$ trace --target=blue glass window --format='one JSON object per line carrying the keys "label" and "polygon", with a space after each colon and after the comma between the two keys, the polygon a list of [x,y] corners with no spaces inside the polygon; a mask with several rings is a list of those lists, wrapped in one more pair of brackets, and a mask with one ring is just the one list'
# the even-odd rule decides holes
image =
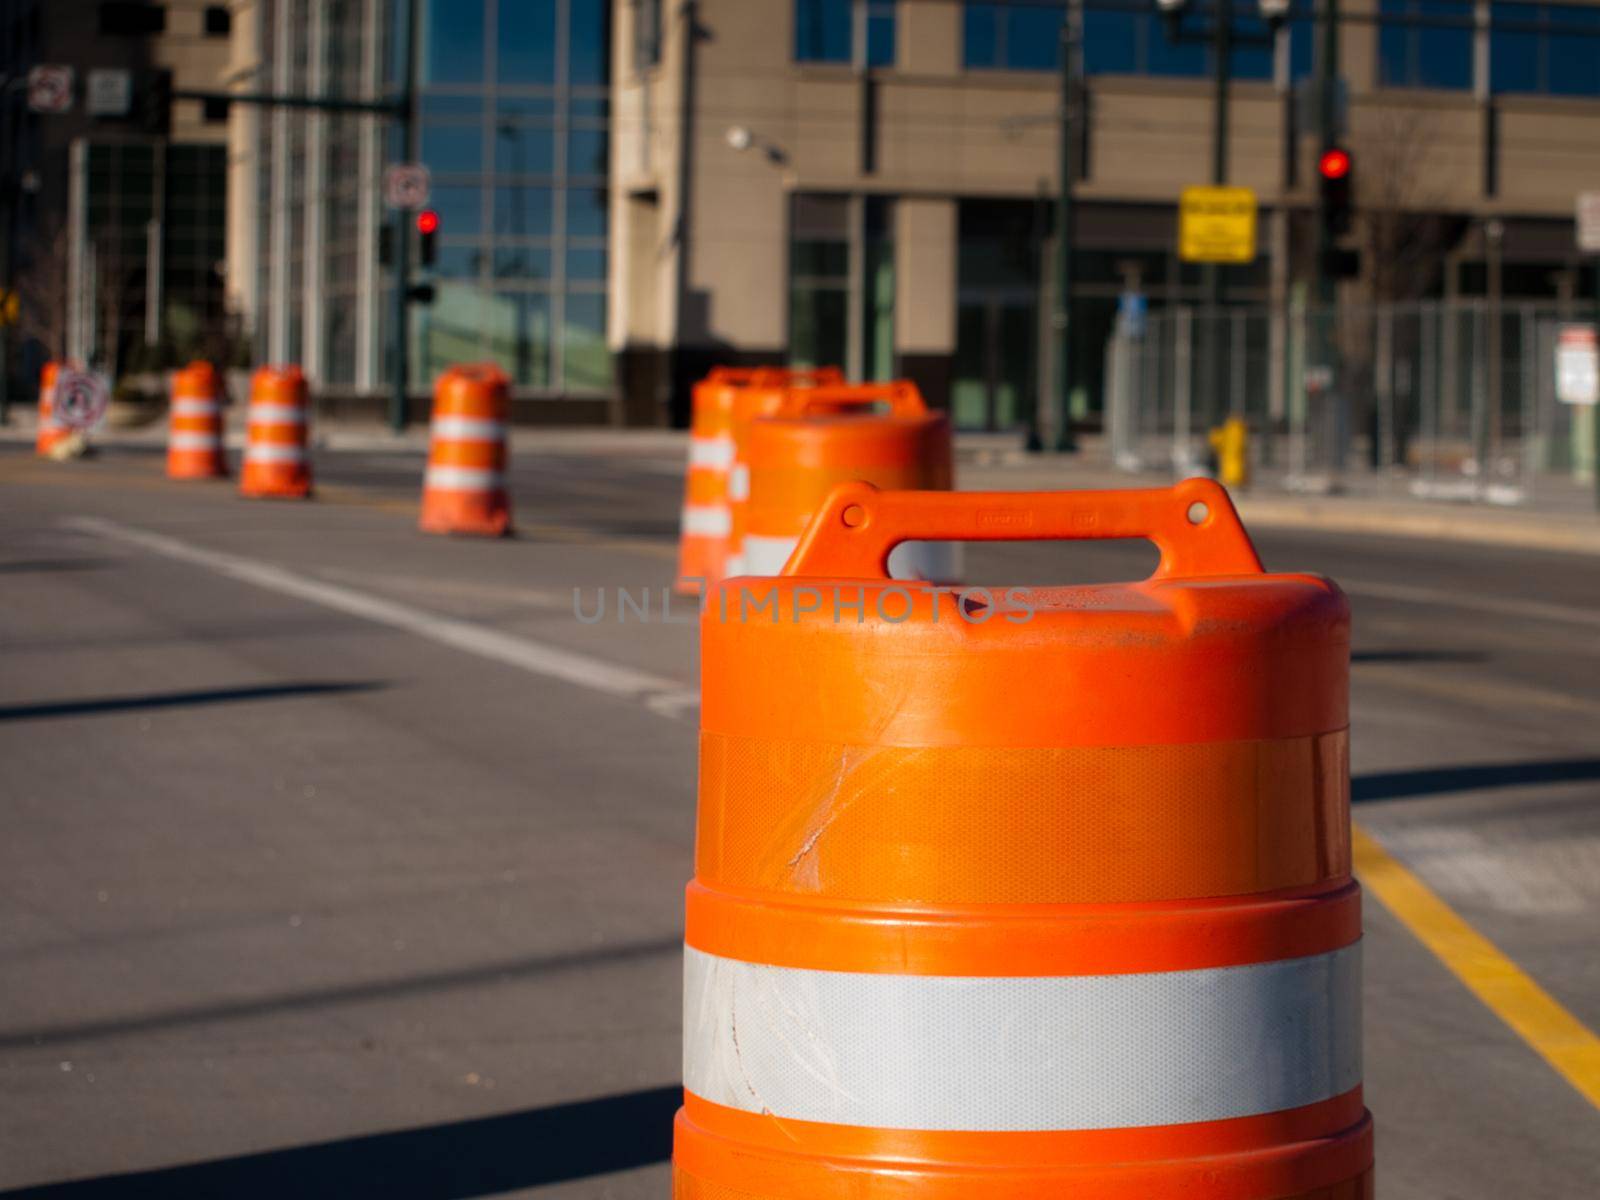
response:
{"label": "blue glass window", "polygon": [[568,154],[566,167],[568,175],[581,178],[598,177],[603,179],[608,173],[608,136],[605,131],[594,129],[572,129],[568,136]]}
{"label": "blue glass window", "polygon": [[1125,10],[1085,9],[1083,18],[1084,54],[1084,68],[1087,74],[1132,74],[1140,71],[1142,35],[1148,24],[1145,14]]}
{"label": "blue glass window", "polygon": [[483,82],[485,51],[485,17],[483,0],[427,0],[421,26],[422,41],[420,59],[422,81],[426,84]]}
{"label": "blue glass window", "polygon": [[1491,87],[1496,93],[1539,93],[1557,95],[1600,96],[1600,8],[1572,8],[1543,4],[1494,3],[1491,9],[1490,59]]}
{"label": "blue glass window", "polygon": [[1472,86],[1473,60],[1470,0],[1380,0],[1380,16],[1415,16],[1464,22],[1456,26],[1384,24],[1379,27],[1379,81],[1382,86],[1452,89],[1466,89]]}
{"label": "blue glass window", "polygon": [[569,238],[580,238],[584,237],[603,238],[607,235],[608,202],[606,193],[602,188],[571,188],[567,193],[567,224],[566,233]]}
{"label": "blue glass window", "polygon": [[[516,0],[500,3],[498,10],[496,54],[498,82],[502,84],[553,84],[555,77],[556,14],[555,0]],[[597,8],[599,5],[578,3],[575,8]]]}
{"label": "blue glass window", "polygon": [[439,231],[441,235],[450,236],[476,235],[482,232],[482,193],[479,188],[466,186],[434,186],[431,193],[430,205],[439,215],[440,220]]}
{"label": "blue glass window", "polygon": [[494,232],[500,236],[541,238],[550,236],[552,219],[552,199],[550,189],[545,187],[508,185],[496,187],[494,197]]}
{"label": "blue glass window", "polygon": [[854,61],[855,21],[855,3],[863,4],[865,41],[863,60],[870,67],[892,67],[895,61],[897,32],[895,0],[794,0],[795,33],[794,42],[795,61],[849,64]]}
{"label": "blue glass window", "polygon": [[851,59],[852,27],[852,0],[795,0],[795,60],[803,62],[849,63]]}
{"label": "blue glass window", "polygon": [[1000,0],[969,0],[964,6],[964,66],[970,69],[1030,70],[1047,71],[1058,69],[1060,62],[1060,30],[1064,7],[1062,3],[1027,0],[1011,3]]}
{"label": "blue glass window", "polygon": [[495,171],[515,175],[550,175],[554,170],[554,130],[550,126],[509,120],[503,117],[495,126]]}
{"label": "blue glass window", "polygon": [[423,124],[420,137],[420,153],[423,160],[434,174],[459,174],[476,175],[482,171],[482,138],[480,125],[445,125]]}
{"label": "blue glass window", "polygon": [[602,0],[569,0],[569,49],[568,78],[571,85],[602,85],[607,83],[609,56],[608,19],[610,5]]}

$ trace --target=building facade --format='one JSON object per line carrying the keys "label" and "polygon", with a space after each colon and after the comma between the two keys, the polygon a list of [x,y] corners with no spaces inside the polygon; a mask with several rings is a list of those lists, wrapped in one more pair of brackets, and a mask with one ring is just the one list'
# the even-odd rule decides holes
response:
{"label": "building facade", "polygon": [[[166,135],[145,130],[133,117],[89,112],[88,87],[95,72],[117,72],[127,79],[133,110],[147,101],[141,90],[154,70],[171,70],[174,89],[214,89],[228,55],[231,26],[226,5],[177,0],[157,5],[122,5],[123,21],[92,0],[0,0],[0,59],[6,78],[0,180],[4,201],[6,285],[16,287],[21,301],[19,352],[8,355],[11,368],[26,385],[44,357],[65,355],[119,373],[159,367],[192,354],[215,353],[231,334],[224,289],[226,112],[197,101],[174,101]],[[76,76],[72,107],[65,113],[35,113],[27,105],[25,80],[31,68],[45,64],[69,65]]]}
{"label": "building facade", "polygon": [[[1062,8],[1059,0],[622,0],[614,6],[610,324],[622,410],[634,419],[683,419],[690,382],[714,362],[841,362],[856,376],[910,375],[965,428],[1005,428],[1028,420],[1047,376],[1051,200],[1056,190]],[[1575,194],[1600,185],[1600,7],[1437,0],[1345,0],[1337,47],[1345,87],[1338,120],[1355,161],[1361,277],[1342,286],[1349,297],[1390,300],[1479,295],[1496,282],[1507,297],[1573,296],[1595,286],[1572,236]],[[1204,302],[1203,269],[1176,258],[1176,197],[1184,186],[1212,182],[1213,114],[1210,49],[1200,41],[1173,42],[1155,11],[1087,0],[1080,6],[1082,75],[1072,334],[1081,416],[1096,409],[1102,351],[1123,293],[1145,296],[1152,307]],[[1271,45],[1233,49],[1227,180],[1256,190],[1262,215],[1257,261],[1223,269],[1227,302],[1284,308],[1311,278],[1317,140],[1307,100],[1316,39],[1310,3],[1298,1]],[[1235,28],[1265,39],[1268,27],[1252,10],[1236,10]],[[1211,19],[1204,4],[1183,19],[1192,34]],[[1262,386],[1284,387],[1276,369]]]}
{"label": "building facade", "polygon": [[[412,229],[383,204],[382,181],[386,163],[420,160],[431,169],[431,208],[439,217],[436,262],[421,268],[412,252],[413,280],[433,283],[435,301],[410,306],[408,377],[419,396],[443,366],[460,361],[496,361],[511,376],[519,417],[530,420],[614,420],[611,355],[606,344],[610,143],[609,5],[602,0],[417,0],[414,53],[417,85],[413,145],[401,145],[398,122],[387,116],[236,107],[230,131],[229,293],[254,330],[259,359],[300,362],[323,396],[369,404],[391,387],[393,280],[386,250]],[[400,94],[408,45],[404,0],[253,0],[235,5],[231,85],[239,91],[391,101]]]}

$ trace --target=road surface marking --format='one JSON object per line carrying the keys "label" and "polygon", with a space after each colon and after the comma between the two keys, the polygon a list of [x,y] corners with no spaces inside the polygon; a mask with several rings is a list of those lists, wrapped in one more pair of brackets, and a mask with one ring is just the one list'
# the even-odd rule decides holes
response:
{"label": "road surface marking", "polygon": [[1342,580],[1337,580],[1346,594],[1421,604],[1446,606],[1496,615],[1558,621],[1600,628],[1600,611],[1527,600],[1467,595],[1462,593],[1408,585]]}
{"label": "road surface marking", "polygon": [[93,517],[65,518],[66,527],[140,547],[165,556],[209,569],[227,577],[405,631],[471,654],[602,693],[633,700],[662,715],[675,717],[699,705],[698,693],[674,681],[464,621],[446,617],[296,573],[271,564],[202,548],[173,538]]}
{"label": "road surface marking", "polygon": [[1352,829],[1355,866],[1363,886],[1372,892],[1458,979],[1595,1107],[1600,1109],[1600,1040],[1495,946],[1462,919],[1424,883],[1358,825]]}

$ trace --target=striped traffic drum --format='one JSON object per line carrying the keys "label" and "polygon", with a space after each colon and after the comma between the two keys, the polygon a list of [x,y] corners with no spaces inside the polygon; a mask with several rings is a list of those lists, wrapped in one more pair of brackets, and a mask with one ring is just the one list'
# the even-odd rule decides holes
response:
{"label": "striped traffic drum", "polygon": [[240,495],[255,498],[307,498],[312,492],[312,479],[307,446],[308,395],[306,382],[299,366],[262,367],[253,374],[247,417],[246,444],[240,478]]}
{"label": "striped traffic drum", "polygon": [[425,475],[420,527],[424,532],[484,536],[503,536],[511,531],[511,511],[506,482],[508,425],[510,406],[509,377],[495,365],[484,364],[452,366],[437,380],[430,426],[430,452]]}
{"label": "striped traffic drum", "polygon": [[167,476],[173,479],[202,479],[223,477],[227,473],[223,442],[222,387],[218,372],[209,362],[197,361],[176,372],[173,378],[168,445]]}
{"label": "striped traffic drum", "polygon": [[[919,389],[909,380],[855,385],[825,386],[790,392],[774,414],[752,421],[748,436],[748,497],[739,568],[746,575],[779,575],[813,515],[836,485],[862,480],[883,489],[930,490],[951,488],[953,474],[950,429],[945,415],[928,409]],[[889,565],[891,577],[949,582],[958,577],[957,547],[951,542],[922,542],[896,547]]]}
{"label": "striped traffic drum", "polygon": [[[1315,575],[1266,575],[1222,488],[1196,479],[1169,489],[1046,493],[880,492],[866,484],[842,484],[822,506],[781,578],[732,578],[711,593],[701,615],[703,698],[695,878],[687,890],[683,1105],[675,1129],[674,1184],[678,1200],[1362,1200],[1372,1195],[1372,1126],[1361,1096],[1360,894],[1351,876],[1347,737],[1349,607],[1337,586]],[[903,541],[1132,538],[1154,541],[1162,558],[1150,579],[1118,586],[956,588],[887,578],[888,555]]]}
{"label": "striped traffic drum", "polygon": [[57,380],[63,364],[58,361],[52,360],[44,363],[41,369],[37,415],[38,419],[35,444],[35,451],[38,456],[49,457],[56,447],[71,437],[73,431],[55,417],[55,405]]}

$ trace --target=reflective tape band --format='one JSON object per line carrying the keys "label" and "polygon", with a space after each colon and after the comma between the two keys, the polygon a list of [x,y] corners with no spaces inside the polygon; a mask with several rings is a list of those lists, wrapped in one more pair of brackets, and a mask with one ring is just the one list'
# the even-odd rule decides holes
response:
{"label": "reflective tape band", "polygon": [[462,490],[477,491],[498,490],[505,486],[505,477],[503,472],[485,469],[447,466],[430,466],[425,473],[425,487],[443,490]]}
{"label": "reflective tape band", "polygon": [[500,441],[506,439],[507,427],[504,422],[495,420],[451,416],[435,417],[431,423],[431,434],[436,439]]}
{"label": "reflective tape band", "polygon": [[798,544],[798,538],[771,537],[746,533],[742,541],[742,572],[754,576],[777,576]]}
{"label": "reflective tape band", "polygon": [[681,528],[683,534],[694,536],[717,537],[726,537],[731,531],[731,513],[726,507],[705,505],[687,505],[682,509]]}
{"label": "reflective tape band", "polygon": [[730,468],[728,487],[728,494],[731,501],[742,502],[749,499],[749,470],[747,465],[735,462]]}
{"label": "reflective tape band", "polygon": [[711,438],[691,437],[689,445],[689,467],[696,467],[726,470],[733,464],[734,450],[733,439],[726,437]]}
{"label": "reflective tape band", "polygon": [[169,448],[176,450],[215,450],[220,448],[222,443],[219,435],[215,433],[183,432],[174,432],[169,437]]}
{"label": "reflective tape band", "polygon": [[875,1128],[985,1132],[1108,1129],[1180,1124],[1278,1112],[1340,1096],[1361,1082],[1361,953],[1357,943],[1326,954],[1240,966],[1142,974],[1027,977],[911,976],[808,970],[741,962],[685,947],[683,1079],[690,1093],[726,1107],[784,1118]]}
{"label": "reflective tape band", "polygon": [[185,398],[172,401],[171,414],[178,416],[214,416],[221,410],[216,400]]}
{"label": "reflective tape band", "polygon": [[266,463],[299,463],[306,460],[306,452],[304,446],[285,444],[261,443],[247,444],[244,456],[245,462]]}
{"label": "reflective tape band", "polygon": [[264,404],[252,404],[248,411],[249,424],[305,424],[305,409],[295,406]]}

